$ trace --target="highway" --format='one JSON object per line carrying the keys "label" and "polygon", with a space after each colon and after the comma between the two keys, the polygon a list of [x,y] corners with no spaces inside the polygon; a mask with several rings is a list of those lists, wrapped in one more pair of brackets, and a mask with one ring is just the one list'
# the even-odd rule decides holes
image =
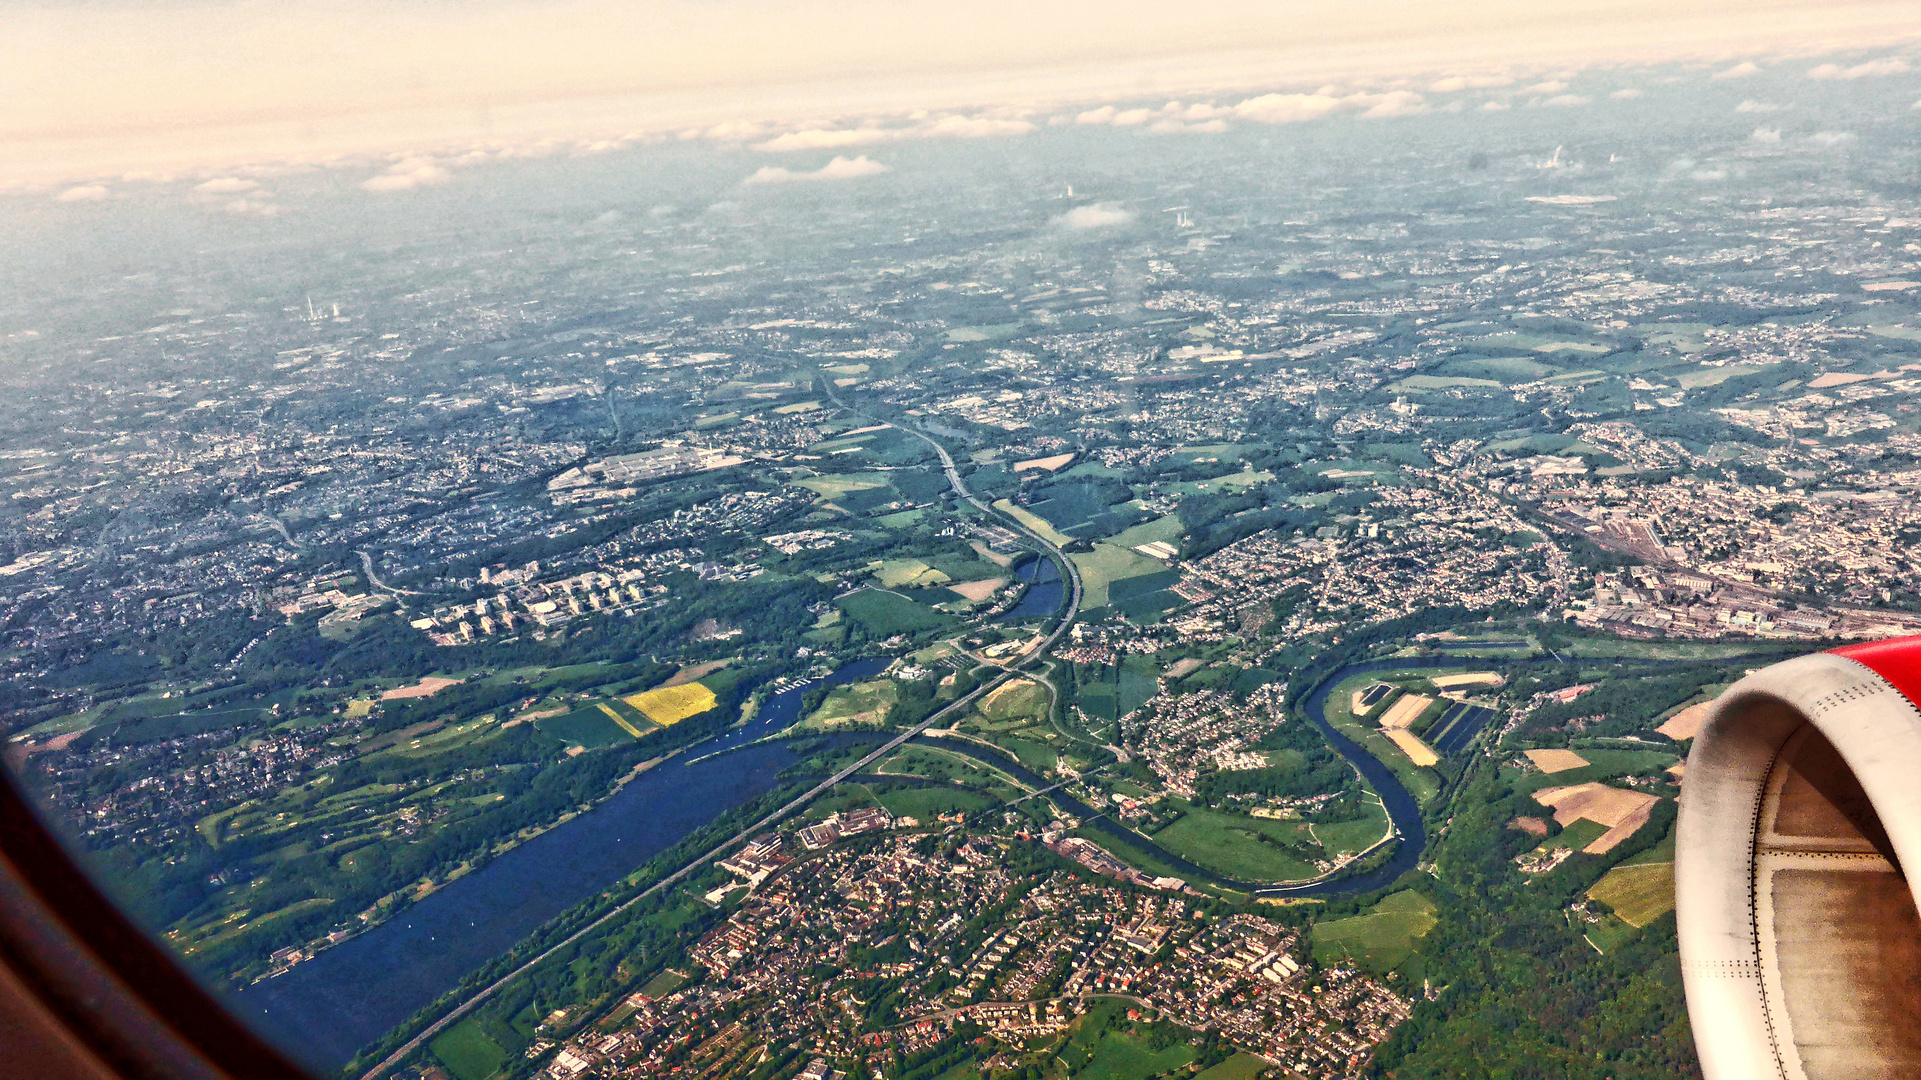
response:
{"label": "highway", "polygon": [[[569,946],[648,897],[675,885],[737,844],[763,832],[835,786],[898,749],[902,744],[951,715],[957,716],[973,703],[1042,657],[1066,633],[1075,620],[1084,595],[1079,571],[1059,548],[1010,515],[1002,515],[968,491],[949,452],[926,434],[900,427],[933,447],[956,494],[985,514],[1006,521],[1056,559],[1068,577],[1072,590],[1058,624],[1038,646],[1029,650],[1022,658],[976,686],[973,690],[900,733],[876,749],[715,846],[666,877],[464,1000],[364,1074],[361,1080],[376,1080],[503,988],[561,950]],[[372,579],[371,558],[360,552],[369,575]],[[845,408],[829,385],[828,394],[840,407]]]}

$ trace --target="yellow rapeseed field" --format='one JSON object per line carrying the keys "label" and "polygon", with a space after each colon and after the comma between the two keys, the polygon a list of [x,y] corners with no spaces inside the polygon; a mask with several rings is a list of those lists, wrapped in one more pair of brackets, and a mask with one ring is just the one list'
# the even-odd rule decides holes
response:
{"label": "yellow rapeseed field", "polygon": [[660,687],[621,699],[657,724],[668,726],[713,708],[717,702],[716,695],[707,687],[696,681],[679,685]]}

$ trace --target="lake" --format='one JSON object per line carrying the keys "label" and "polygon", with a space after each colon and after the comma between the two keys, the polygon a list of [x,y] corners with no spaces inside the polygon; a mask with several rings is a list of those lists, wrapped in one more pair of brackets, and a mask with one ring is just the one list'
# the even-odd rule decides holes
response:
{"label": "lake", "polygon": [[384,924],[324,952],[280,976],[250,986],[229,999],[237,1011],[285,1049],[317,1069],[334,1073],[365,1045],[404,1020],[551,919],[605,889],[717,817],[768,792],[800,758],[782,742],[749,745],[798,721],[803,694],[818,684],[834,685],[877,675],[891,661],[873,657],[847,664],[825,679],[797,684],[767,698],[752,722],[689,749],[650,770],[597,807],[496,858],[481,869],[450,884]]}
{"label": "lake", "polygon": [[1019,564],[1014,571],[1015,580],[1028,583],[1028,588],[1015,606],[996,618],[995,622],[1015,622],[1051,616],[1061,609],[1065,593],[1065,583],[1060,576],[1060,569],[1053,559],[1046,557],[1036,557]]}

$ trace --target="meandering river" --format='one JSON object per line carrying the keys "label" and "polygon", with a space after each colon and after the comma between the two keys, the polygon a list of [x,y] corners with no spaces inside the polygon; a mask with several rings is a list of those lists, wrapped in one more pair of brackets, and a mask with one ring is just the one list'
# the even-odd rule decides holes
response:
{"label": "meandering river", "polygon": [[[373,929],[236,995],[236,1008],[271,1037],[318,1069],[334,1072],[363,1045],[380,1036],[549,920],[612,884],[705,824],[776,787],[782,774],[801,759],[784,741],[756,742],[797,722],[804,693],[821,682],[835,685],[873,676],[888,662],[877,658],[850,663],[823,680],[796,685],[767,698],[753,722],[691,749],[643,774],[600,806],[516,848]],[[1385,765],[1326,723],[1325,710],[1333,685],[1352,674],[1459,663],[1443,658],[1386,661],[1349,667],[1329,678],[1306,703],[1309,719],[1380,795],[1397,832],[1396,849],[1386,862],[1368,871],[1292,886],[1228,880],[1173,854],[1059,790],[1049,793],[1055,802],[1118,842],[1137,846],[1191,879],[1263,895],[1322,896],[1367,892],[1387,885],[1418,863],[1426,841],[1418,805]],[[1038,559],[1021,567],[1033,585],[1009,618],[1046,614],[1059,607],[1062,585],[1051,559]],[[1051,781],[971,742],[922,738],[989,762],[1038,789]]]}

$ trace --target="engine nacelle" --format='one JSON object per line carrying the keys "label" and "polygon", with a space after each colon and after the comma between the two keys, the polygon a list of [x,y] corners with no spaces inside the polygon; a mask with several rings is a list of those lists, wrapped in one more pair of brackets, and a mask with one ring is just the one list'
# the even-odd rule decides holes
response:
{"label": "engine nacelle", "polygon": [[1921,899],[1903,867],[1921,867],[1921,657],[1921,636],[1854,646],[1779,663],[1746,677],[1723,693],[1695,738],[1687,764],[1676,834],[1677,929],[1687,1003],[1706,1080],[1847,1080],[1921,1076]]}

